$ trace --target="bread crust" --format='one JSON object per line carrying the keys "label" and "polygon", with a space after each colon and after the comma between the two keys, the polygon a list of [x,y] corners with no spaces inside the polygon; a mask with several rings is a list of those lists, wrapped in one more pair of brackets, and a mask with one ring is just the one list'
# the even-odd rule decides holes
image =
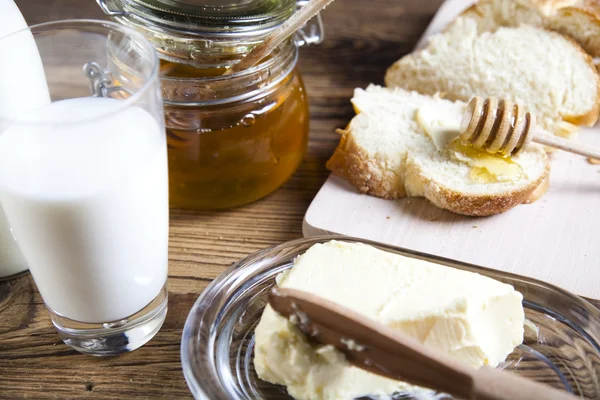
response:
{"label": "bread crust", "polygon": [[485,14],[481,11],[479,2],[476,2],[464,10],[458,15],[461,16],[469,16],[475,14],[476,14],[481,17]]}
{"label": "bread crust", "polygon": [[[598,0],[529,0],[531,4],[531,9],[537,11],[540,16],[544,17],[548,17],[562,9],[570,8],[576,10],[588,10],[591,12],[598,9],[596,2]],[[485,11],[482,10],[482,4],[487,3],[493,3],[495,0],[479,0],[464,10],[459,16],[466,16],[476,14],[481,17],[485,16]]]}
{"label": "bread crust", "polygon": [[[550,165],[546,161],[546,167],[543,175],[525,187],[501,194],[493,195],[486,194],[482,195],[464,194],[450,189],[441,184],[423,176],[421,178],[426,181],[423,183],[424,194],[426,198],[438,207],[445,209],[458,214],[481,217],[493,215],[505,212],[519,204],[525,203],[536,189],[540,186],[549,175]],[[413,167],[407,164],[407,170]]]}
{"label": "bread crust", "polygon": [[[545,19],[548,13],[559,7],[559,4],[566,3],[571,4],[574,0],[529,0],[532,6],[528,8],[538,15],[540,20],[539,24],[532,21],[532,25],[539,27],[542,27]],[[464,10],[458,17],[467,16],[477,19],[486,17],[486,12],[485,7],[488,5],[493,6],[493,3],[498,0],[479,0]],[[501,22],[497,27],[504,26]],[[494,22],[498,23],[495,18],[493,18]]]}
{"label": "bread crust", "polygon": [[[589,24],[595,26],[600,30],[600,3],[596,0],[530,0],[532,10],[537,11],[539,15],[543,17],[543,28],[556,32],[564,36],[574,44],[577,48],[585,57],[591,68],[598,73],[598,69],[593,62],[593,57],[600,57],[600,46],[592,46],[587,43],[578,41],[578,35],[575,28],[575,24],[566,24],[570,29],[562,29],[558,28],[559,21],[568,18],[570,14],[577,14],[582,15],[589,20]],[[600,80],[596,74],[597,100],[595,105],[588,113],[581,115],[566,115],[562,116],[565,121],[578,125],[592,126],[597,122],[600,115]],[[477,2],[462,12],[460,16],[472,16],[485,17],[485,12],[481,5],[485,3],[493,3],[495,0],[482,0]],[[581,30],[585,27],[579,27]]]}
{"label": "bread crust", "polygon": [[[549,17],[547,22],[548,28],[556,30],[556,31],[569,36],[576,40],[583,48],[587,52],[594,57],[600,57],[600,42],[592,44],[585,40],[585,35],[581,35],[577,29],[585,30],[585,26],[583,27],[573,23],[568,20],[571,15],[578,15],[584,17],[590,26],[595,26],[596,30],[600,31],[600,5],[597,0],[579,0],[563,4],[559,7],[554,8],[554,13]],[[562,24],[563,28],[557,26],[561,20],[565,20]]]}
{"label": "bread crust", "polygon": [[[580,115],[561,115],[561,118],[565,121],[575,125],[590,126],[594,126],[597,122],[600,116],[600,82],[599,67],[594,64],[593,59],[581,46],[581,45],[572,38],[559,32],[547,29],[543,29],[554,34],[559,35],[573,45],[578,52],[584,57],[586,63],[593,72],[594,82],[596,89],[596,100],[590,110],[584,114]],[[397,83],[394,77],[396,71],[400,69],[400,62],[406,57],[413,57],[423,51],[424,49],[417,50],[404,56],[392,64],[386,71],[384,78],[384,82],[386,86],[391,88],[396,87],[402,87],[402,85]],[[464,12],[462,15],[472,9],[476,12],[479,12],[476,3]],[[468,99],[460,99],[450,95],[446,97],[452,100],[461,100],[465,101]]]}
{"label": "bread crust", "polygon": [[[489,194],[479,195],[467,194],[455,191],[423,175],[417,165],[411,162],[410,158],[402,160],[406,176],[414,176],[413,181],[418,182],[423,191],[422,195],[438,207],[460,214],[470,216],[488,216],[504,212],[528,200],[532,194],[549,176],[550,166],[547,158],[544,153],[545,169],[543,174],[526,186],[499,194]],[[347,180],[362,193],[390,200],[402,198],[407,196],[404,177],[386,168],[386,160],[368,155],[353,139],[350,131],[341,131],[342,135],[340,142],[334,153],[326,165],[329,170]]]}
{"label": "bread crust", "polygon": [[328,169],[346,179],[362,193],[363,193],[386,199],[398,199],[406,196],[405,186],[403,178],[393,171],[386,167],[386,160],[369,156],[361,147],[357,145],[349,131],[343,131],[340,141],[334,153],[325,165]]}
{"label": "bread crust", "polygon": [[[575,46],[585,59],[591,70],[594,71],[593,77],[594,75],[596,90],[596,102],[589,112],[585,114],[576,116],[562,115],[563,120],[575,125],[594,126],[598,120],[600,115],[600,77],[598,73],[598,70],[593,61],[593,59],[581,46],[581,45],[572,38],[564,35],[562,36]],[[555,33],[560,34],[559,32],[554,31]]]}
{"label": "bread crust", "polygon": [[[530,24],[559,32],[575,39],[584,49],[588,53],[594,57],[600,57],[600,42],[594,45],[585,40],[581,32],[585,31],[586,27],[578,24],[572,23],[568,20],[571,15],[576,15],[583,16],[588,22],[589,26],[595,26],[597,30],[600,30],[600,3],[596,0],[529,0],[530,5],[530,9],[540,17],[541,21],[529,21]],[[471,16],[475,18],[483,18],[485,15],[484,5],[493,3],[498,0],[480,0],[463,11],[459,16]],[[564,29],[558,26],[562,25]]]}

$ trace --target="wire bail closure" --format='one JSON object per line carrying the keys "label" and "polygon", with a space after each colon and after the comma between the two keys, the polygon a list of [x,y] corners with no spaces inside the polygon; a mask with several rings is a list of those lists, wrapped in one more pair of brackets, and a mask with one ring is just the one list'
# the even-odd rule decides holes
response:
{"label": "wire bail closure", "polygon": [[102,10],[107,16],[116,17],[127,16],[129,13],[122,10],[117,10],[111,9],[111,8],[106,2],[106,0],[96,0],[97,3]]}
{"label": "wire bail closure", "polygon": [[[324,28],[322,19],[320,14],[318,14],[308,22],[294,34],[294,41],[297,46],[302,46],[316,44],[320,44],[324,39]],[[131,15],[129,11],[125,11],[122,7],[117,8],[113,5],[114,1],[112,0],[96,0],[97,3],[102,10],[107,16],[114,17],[127,17]],[[296,10],[300,9],[311,0],[296,0]]]}
{"label": "wire bail closure", "polygon": [[90,80],[91,85],[92,97],[111,97],[111,94],[118,92],[125,92],[129,95],[132,95],[131,91],[122,86],[113,84],[113,80],[110,73],[101,68],[99,64],[95,62],[89,62],[83,65],[83,72]]}
{"label": "wire bail closure", "polygon": [[[320,13],[310,20],[294,34],[294,42],[298,47],[307,45],[320,44],[324,39],[324,28],[322,18]],[[296,11],[307,4],[311,0],[296,0]]]}

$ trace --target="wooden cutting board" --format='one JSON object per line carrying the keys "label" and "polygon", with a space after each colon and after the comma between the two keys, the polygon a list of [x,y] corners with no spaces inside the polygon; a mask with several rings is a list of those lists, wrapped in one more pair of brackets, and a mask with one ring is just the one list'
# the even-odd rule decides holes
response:
{"label": "wooden cutting board", "polygon": [[[560,152],[551,155],[551,178],[549,190],[542,199],[532,204],[519,206],[503,214],[482,218],[465,217],[441,210],[422,199],[410,198],[394,201],[381,199],[361,194],[339,177],[331,175],[313,201],[305,216],[303,231],[305,236],[335,233],[373,240],[431,254],[531,277],[546,281],[583,296],[596,299],[600,299],[600,165],[591,165],[585,158]],[[422,46],[428,36],[439,31],[473,1],[467,0],[447,0],[440,9],[417,46]],[[581,131],[577,140],[600,148],[600,126]]]}

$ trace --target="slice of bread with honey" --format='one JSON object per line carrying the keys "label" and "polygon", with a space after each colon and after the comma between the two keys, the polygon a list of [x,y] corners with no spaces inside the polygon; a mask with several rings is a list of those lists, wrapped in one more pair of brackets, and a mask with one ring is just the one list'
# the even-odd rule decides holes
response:
{"label": "slice of bread with honey", "polygon": [[590,57],[572,40],[558,33],[527,25],[516,27],[501,27],[492,32],[479,33],[477,21],[469,17],[458,17],[444,33],[432,36],[425,48],[405,56],[392,65],[387,71],[385,79],[387,87],[400,87],[431,95],[442,93],[444,97],[453,100],[467,101],[473,96],[505,98],[510,99],[535,115],[540,126],[549,131],[564,137],[576,129],[575,125],[592,125],[598,120],[600,92],[599,77]]}
{"label": "slice of bread with honey", "polygon": [[585,51],[594,57],[600,57],[600,2],[596,0],[480,0],[461,14],[477,20],[479,32],[494,31],[502,26],[509,27],[515,27],[523,24],[527,24],[554,30],[569,36],[579,43]]}
{"label": "slice of bread with honey", "polygon": [[366,90],[356,89],[352,101],[357,114],[342,133],[340,143],[326,166],[331,170],[351,182],[360,192],[388,199],[395,199],[407,196],[425,197],[439,207],[464,215],[485,216],[503,212],[525,201],[547,176],[549,172],[548,158],[540,145],[532,144],[510,159],[489,155],[461,146],[450,138],[457,135],[466,104],[420,94],[398,88],[392,89],[371,85]]}

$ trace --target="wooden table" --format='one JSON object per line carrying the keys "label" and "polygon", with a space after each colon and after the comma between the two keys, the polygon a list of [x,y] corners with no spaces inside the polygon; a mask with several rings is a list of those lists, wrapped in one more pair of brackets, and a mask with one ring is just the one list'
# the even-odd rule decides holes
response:
{"label": "wooden table", "polygon": [[[81,355],[64,345],[50,322],[49,316],[30,276],[26,275],[10,281],[0,282],[0,399],[30,398],[191,398],[182,374],[179,353],[182,328],[192,304],[208,283],[233,262],[262,248],[301,236],[301,223],[307,207],[328,175],[324,165],[339,140],[333,129],[345,126],[354,113],[349,102],[354,87],[363,87],[372,82],[382,84],[384,69],[401,56],[410,51],[442,0],[370,0],[338,0],[324,12],[326,39],[322,45],[302,50],[300,66],[309,93],[311,108],[311,138],[305,162],[291,180],[277,192],[258,202],[232,211],[216,212],[171,211],[169,283],[169,311],[163,327],[156,337],[139,350],[118,357],[98,358]],[[15,0],[30,24],[73,18],[105,18],[94,0]]]}

